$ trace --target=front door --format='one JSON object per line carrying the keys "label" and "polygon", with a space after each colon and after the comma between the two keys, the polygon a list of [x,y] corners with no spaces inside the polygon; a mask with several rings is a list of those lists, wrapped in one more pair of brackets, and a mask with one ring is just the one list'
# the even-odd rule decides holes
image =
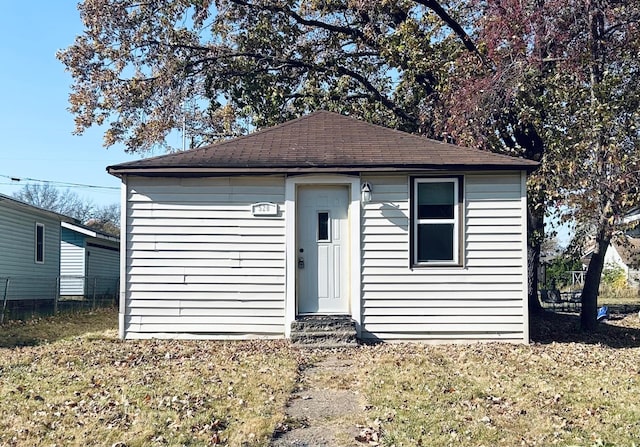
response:
{"label": "front door", "polygon": [[298,314],[327,313],[332,314],[349,312],[348,282],[349,278],[349,263],[348,188],[343,186],[302,186],[298,189],[297,202],[297,250]]}

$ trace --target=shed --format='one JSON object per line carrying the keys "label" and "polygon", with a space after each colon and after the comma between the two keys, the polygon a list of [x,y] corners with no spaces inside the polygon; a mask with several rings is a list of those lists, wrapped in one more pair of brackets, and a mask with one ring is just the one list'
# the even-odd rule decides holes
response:
{"label": "shed", "polygon": [[119,265],[119,238],[109,234],[75,222],[62,222],[61,238],[60,271],[60,296],[79,296],[86,297],[91,296],[116,295],[118,287],[120,270]]}
{"label": "shed", "polygon": [[448,144],[377,126],[331,112],[321,111],[242,137],[196,149],[110,166],[108,172],[122,178],[122,242],[119,335],[124,338],[289,338],[293,322],[308,315],[345,315],[353,319],[361,339],[442,342],[484,340],[528,342],[527,287],[526,174],[538,166],[536,162]]}
{"label": "shed", "polygon": [[72,222],[72,218],[28,204],[5,195],[0,194],[0,300],[51,300],[56,297],[60,263],[60,244],[61,222]]}

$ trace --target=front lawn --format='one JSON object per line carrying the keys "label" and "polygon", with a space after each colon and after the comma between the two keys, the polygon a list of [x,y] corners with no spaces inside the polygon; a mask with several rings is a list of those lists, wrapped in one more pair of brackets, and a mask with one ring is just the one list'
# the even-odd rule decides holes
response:
{"label": "front lawn", "polygon": [[372,408],[370,417],[377,420],[381,427],[383,443],[387,446],[547,446],[552,445],[575,446],[636,446],[640,439],[640,323],[637,314],[604,324],[600,333],[584,337],[576,332],[577,319],[572,315],[561,316],[551,315],[543,321],[538,321],[535,336],[539,342],[527,346],[496,343],[452,346],[380,345],[362,350],[356,360],[362,362],[360,382]]}
{"label": "front lawn", "polygon": [[354,385],[368,403],[366,416],[380,435],[379,444],[386,446],[635,446],[640,438],[640,322],[636,313],[604,323],[597,334],[585,336],[576,331],[577,316],[549,314],[532,327],[532,345],[490,344],[431,346],[416,344],[385,344],[322,352],[296,351],[285,341],[218,342],[206,341],[119,341],[115,334],[115,311],[99,311],[92,314],[51,318],[29,323],[13,323],[0,327],[0,406],[0,446],[59,445],[133,446],[225,445],[243,447],[266,446],[278,422],[284,421],[284,407],[303,364],[328,355],[344,356],[358,366],[349,373],[338,372],[326,378],[326,389]]}
{"label": "front lawn", "polygon": [[[14,339],[16,345],[35,345],[0,349],[0,446],[56,445],[61,446],[145,446],[210,445],[255,446],[266,445],[277,422],[283,419],[283,408],[295,383],[297,368],[296,353],[283,341],[231,342],[176,341],[121,341],[115,338],[115,312],[102,311],[89,315],[63,316],[22,324],[13,324],[0,328],[0,340]],[[62,323],[56,336],[48,331],[58,320]],[[111,318],[110,329],[104,330],[105,318]],[[43,334],[37,335],[38,323],[44,329]],[[91,326],[100,332],[87,332]]]}

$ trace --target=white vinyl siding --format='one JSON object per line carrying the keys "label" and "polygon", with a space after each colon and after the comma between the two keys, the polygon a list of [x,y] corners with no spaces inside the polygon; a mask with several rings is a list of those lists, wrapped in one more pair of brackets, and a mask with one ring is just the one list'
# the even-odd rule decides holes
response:
{"label": "white vinyl siding", "polygon": [[97,246],[88,243],[87,248],[87,276],[107,277],[111,278],[118,277],[119,273],[119,254],[118,250],[110,249],[109,247]]}
{"label": "white vinyl siding", "polygon": [[470,174],[464,175],[464,241],[462,267],[436,267],[411,269],[409,255],[409,181],[406,175],[364,176],[362,180],[373,184],[373,201],[364,207],[362,221],[362,334],[364,338],[391,339],[417,339],[433,341],[474,340],[503,340],[525,342],[528,335],[526,327],[526,255],[523,242],[526,238],[526,229],[523,225],[524,205],[521,175],[517,173]]}
{"label": "white vinyl siding", "polygon": [[[57,293],[57,278],[59,274],[60,246],[60,221],[37,211],[32,212],[27,208],[14,208],[0,199],[0,298],[4,298],[6,282],[6,278],[10,278],[7,294],[7,300],[21,300],[54,299]],[[40,263],[36,262],[36,223],[44,225],[44,262]]]}
{"label": "white vinyl siding", "polygon": [[120,274],[119,251],[119,243],[112,238],[103,236],[92,231],[71,225],[70,228],[63,225],[62,232],[60,269],[61,273],[60,284],[60,296],[81,296],[95,298],[117,295]]}
{"label": "white vinyl siding", "polygon": [[86,272],[88,283],[86,292],[92,296],[102,297],[107,296],[112,296],[117,293],[119,282],[119,249],[117,247],[111,247],[91,242],[87,242],[86,249],[86,262],[87,268]]}
{"label": "white vinyl siding", "polygon": [[70,230],[66,228],[62,228],[62,235],[60,261],[60,296],[83,296],[85,292],[85,260],[84,235]]}
{"label": "white vinyl siding", "polygon": [[[284,336],[285,257],[284,206],[284,176],[252,176],[184,179],[127,177],[125,263],[126,281],[123,323],[125,338],[171,337],[176,338],[240,338]],[[281,210],[278,216],[253,216],[250,205],[259,202],[277,203]]]}

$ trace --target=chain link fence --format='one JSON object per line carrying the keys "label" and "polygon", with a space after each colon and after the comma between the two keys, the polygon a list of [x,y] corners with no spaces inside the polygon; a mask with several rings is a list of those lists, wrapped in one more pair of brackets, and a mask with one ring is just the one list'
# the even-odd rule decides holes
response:
{"label": "chain link fence", "polygon": [[115,306],[117,302],[119,286],[119,277],[91,276],[18,276],[0,277],[0,324],[9,320],[22,320],[52,315],[61,312],[73,312],[98,308]]}

